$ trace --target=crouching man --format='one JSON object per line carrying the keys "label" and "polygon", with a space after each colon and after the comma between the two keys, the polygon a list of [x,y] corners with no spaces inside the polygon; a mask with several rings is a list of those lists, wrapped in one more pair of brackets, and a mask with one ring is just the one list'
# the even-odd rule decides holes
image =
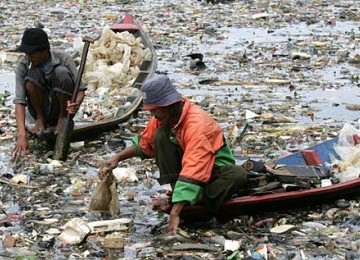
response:
{"label": "crouching man", "polygon": [[184,207],[198,203],[204,203],[213,212],[224,200],[229,198],[240,189],[245,188],[247,184],[247,173],[241,166],[235,165],[235,159],[224,137],[224,133],[218,123],[199,107],[183,97],[173,86],[169,77],[165,76],[155,76],[144,84],[142,88],[144,95],[144,109],[150,111],[152,116],[143,132],[133,138],[133,146],[128,147],[101,164],[98,177],[102,178],[107,171],[116,168],[119,162],[134,156],[138,156],[144,159],[154,157],[160,172],[159,184],[170,183],[172,188],[171,201],[172,206],[169,221],[169,232],[176,234],[180,221],[180,213]]}

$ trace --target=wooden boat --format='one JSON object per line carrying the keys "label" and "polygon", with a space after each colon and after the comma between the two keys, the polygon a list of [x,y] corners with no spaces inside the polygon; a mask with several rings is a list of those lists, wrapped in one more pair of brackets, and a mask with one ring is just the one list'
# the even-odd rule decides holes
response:
{"label": "wooden boat", "polygon": [[[343,198],[360,195],[360,171],[359,178],[344,182],[330,185],[325,187],[320,186],[307,189],[301,189],[296,191],[256,192],[252,195],[242,196],[230,199],[224,202],[214,214],[207,210],[204,206],[200,205],[189,206],[184,208],[181,213],[181,217],[186,221],[192,222],[197,221],[204,221],[210,219],[208,218],[214,216],[220,221],[230,219],[245,214],[251,214],[285,208],[292,208],[333,201]],[[323,142],[308,149],[316,151],[323,162],[328,162],[330,154],[336,155],[332,145],[337,141],[337,138]],[[306,166],[306,163],[300,151],[293,154],[282,158],[274,162],[278,165],[287,165],[291,166],[298,165]]]}
{"label": "wooden boat", "polygon": [[[140,107],[143,98],[141,94],[140,94],[131,100],[131,106],[125,108],[118,113],[113,117],[106,118],[99,121],[79,122],[75,122],[71,140],[76,141],[91,139],[95,137],[99,134],[105,131],[109,131],[117,128],[119,124],[127,121],[134,112]],[[140,67],[140,73],[133,82],[131,87],[140,89],[143,83],[154,75],[157,65],[157,56],[154,47],[139,23],[134,18],[132,14],[126,14],[123,20],[111,26],[111,30],[115,32],[120,32],[127,31],[134,35],[136,38],[141,37],[141,41],[144,47],[150,49],[151,55],[151,59],[145,59]],[[53,133],[53,128],[47,128],[42,136],[51,144],[54,142],[56,137]],[[28,112],[26,115],[26,128],[30,130],[35,121]]]}

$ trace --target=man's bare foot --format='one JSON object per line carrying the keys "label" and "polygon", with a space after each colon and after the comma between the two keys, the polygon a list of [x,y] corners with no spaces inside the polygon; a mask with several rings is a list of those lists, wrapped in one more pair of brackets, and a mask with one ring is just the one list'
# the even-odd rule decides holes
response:
{"label": "man's bare foot", "polygon": [[42,133],[45,129],[45,122],[41,119],[37,119],[35,123],[35,126],[31,129],[31,133],[35,134],[38,133]]}

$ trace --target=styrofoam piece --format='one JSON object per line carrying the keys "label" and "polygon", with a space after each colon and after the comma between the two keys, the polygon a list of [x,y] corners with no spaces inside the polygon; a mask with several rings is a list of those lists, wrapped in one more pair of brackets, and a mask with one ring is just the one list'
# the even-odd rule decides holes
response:
{"label": "styrofoam piece", "polygon": [[129,167],[118,167],[114,169],[113,168],[112,172],[118,182],[120,182],[124,180],[126,180],[129,182],[136,182],[138,181],[138,177],[136,176],[136,172],[135,168]]}
{"label": "styrofoam piece", "polygon": [[120,231],[125,231],[129,229],[129,225],[131,221],[131,219],[125,218],[120,218],[118,219],[110,220],[96,221],[88,223],[88,225],[91,231],[91,233],[105,232]]}
{"label": "styrofoam piece", "polygon": [[65,228],[63,232],[58,237],[60,241],[67,244],[76,245],[82,242],[86,236],[90,233],[90,229],[86,222],[80,218],[74,218],[65,224],[64,228]]}

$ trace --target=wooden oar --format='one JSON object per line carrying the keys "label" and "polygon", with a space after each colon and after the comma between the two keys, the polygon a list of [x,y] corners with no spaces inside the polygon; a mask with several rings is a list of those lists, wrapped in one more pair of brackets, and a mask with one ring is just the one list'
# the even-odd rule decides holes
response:
{"label": "wooden oar", "polygon": [[[59,160],[66,160],[68,154],[72,132],[74,127],[74,123],[71,115],[68,113],[64,121],[63,121],[57,134],[55,145],[55,150],[54,159]],[[94,42],[93,38],[87,37],[83,37],[84,46],[79,69],[75,84],[74,92],[73,92],[71,100],[72,103],[76,102],[77,95],[79,91],[81,80],[85,65],[86,59],[90,44]]]}

